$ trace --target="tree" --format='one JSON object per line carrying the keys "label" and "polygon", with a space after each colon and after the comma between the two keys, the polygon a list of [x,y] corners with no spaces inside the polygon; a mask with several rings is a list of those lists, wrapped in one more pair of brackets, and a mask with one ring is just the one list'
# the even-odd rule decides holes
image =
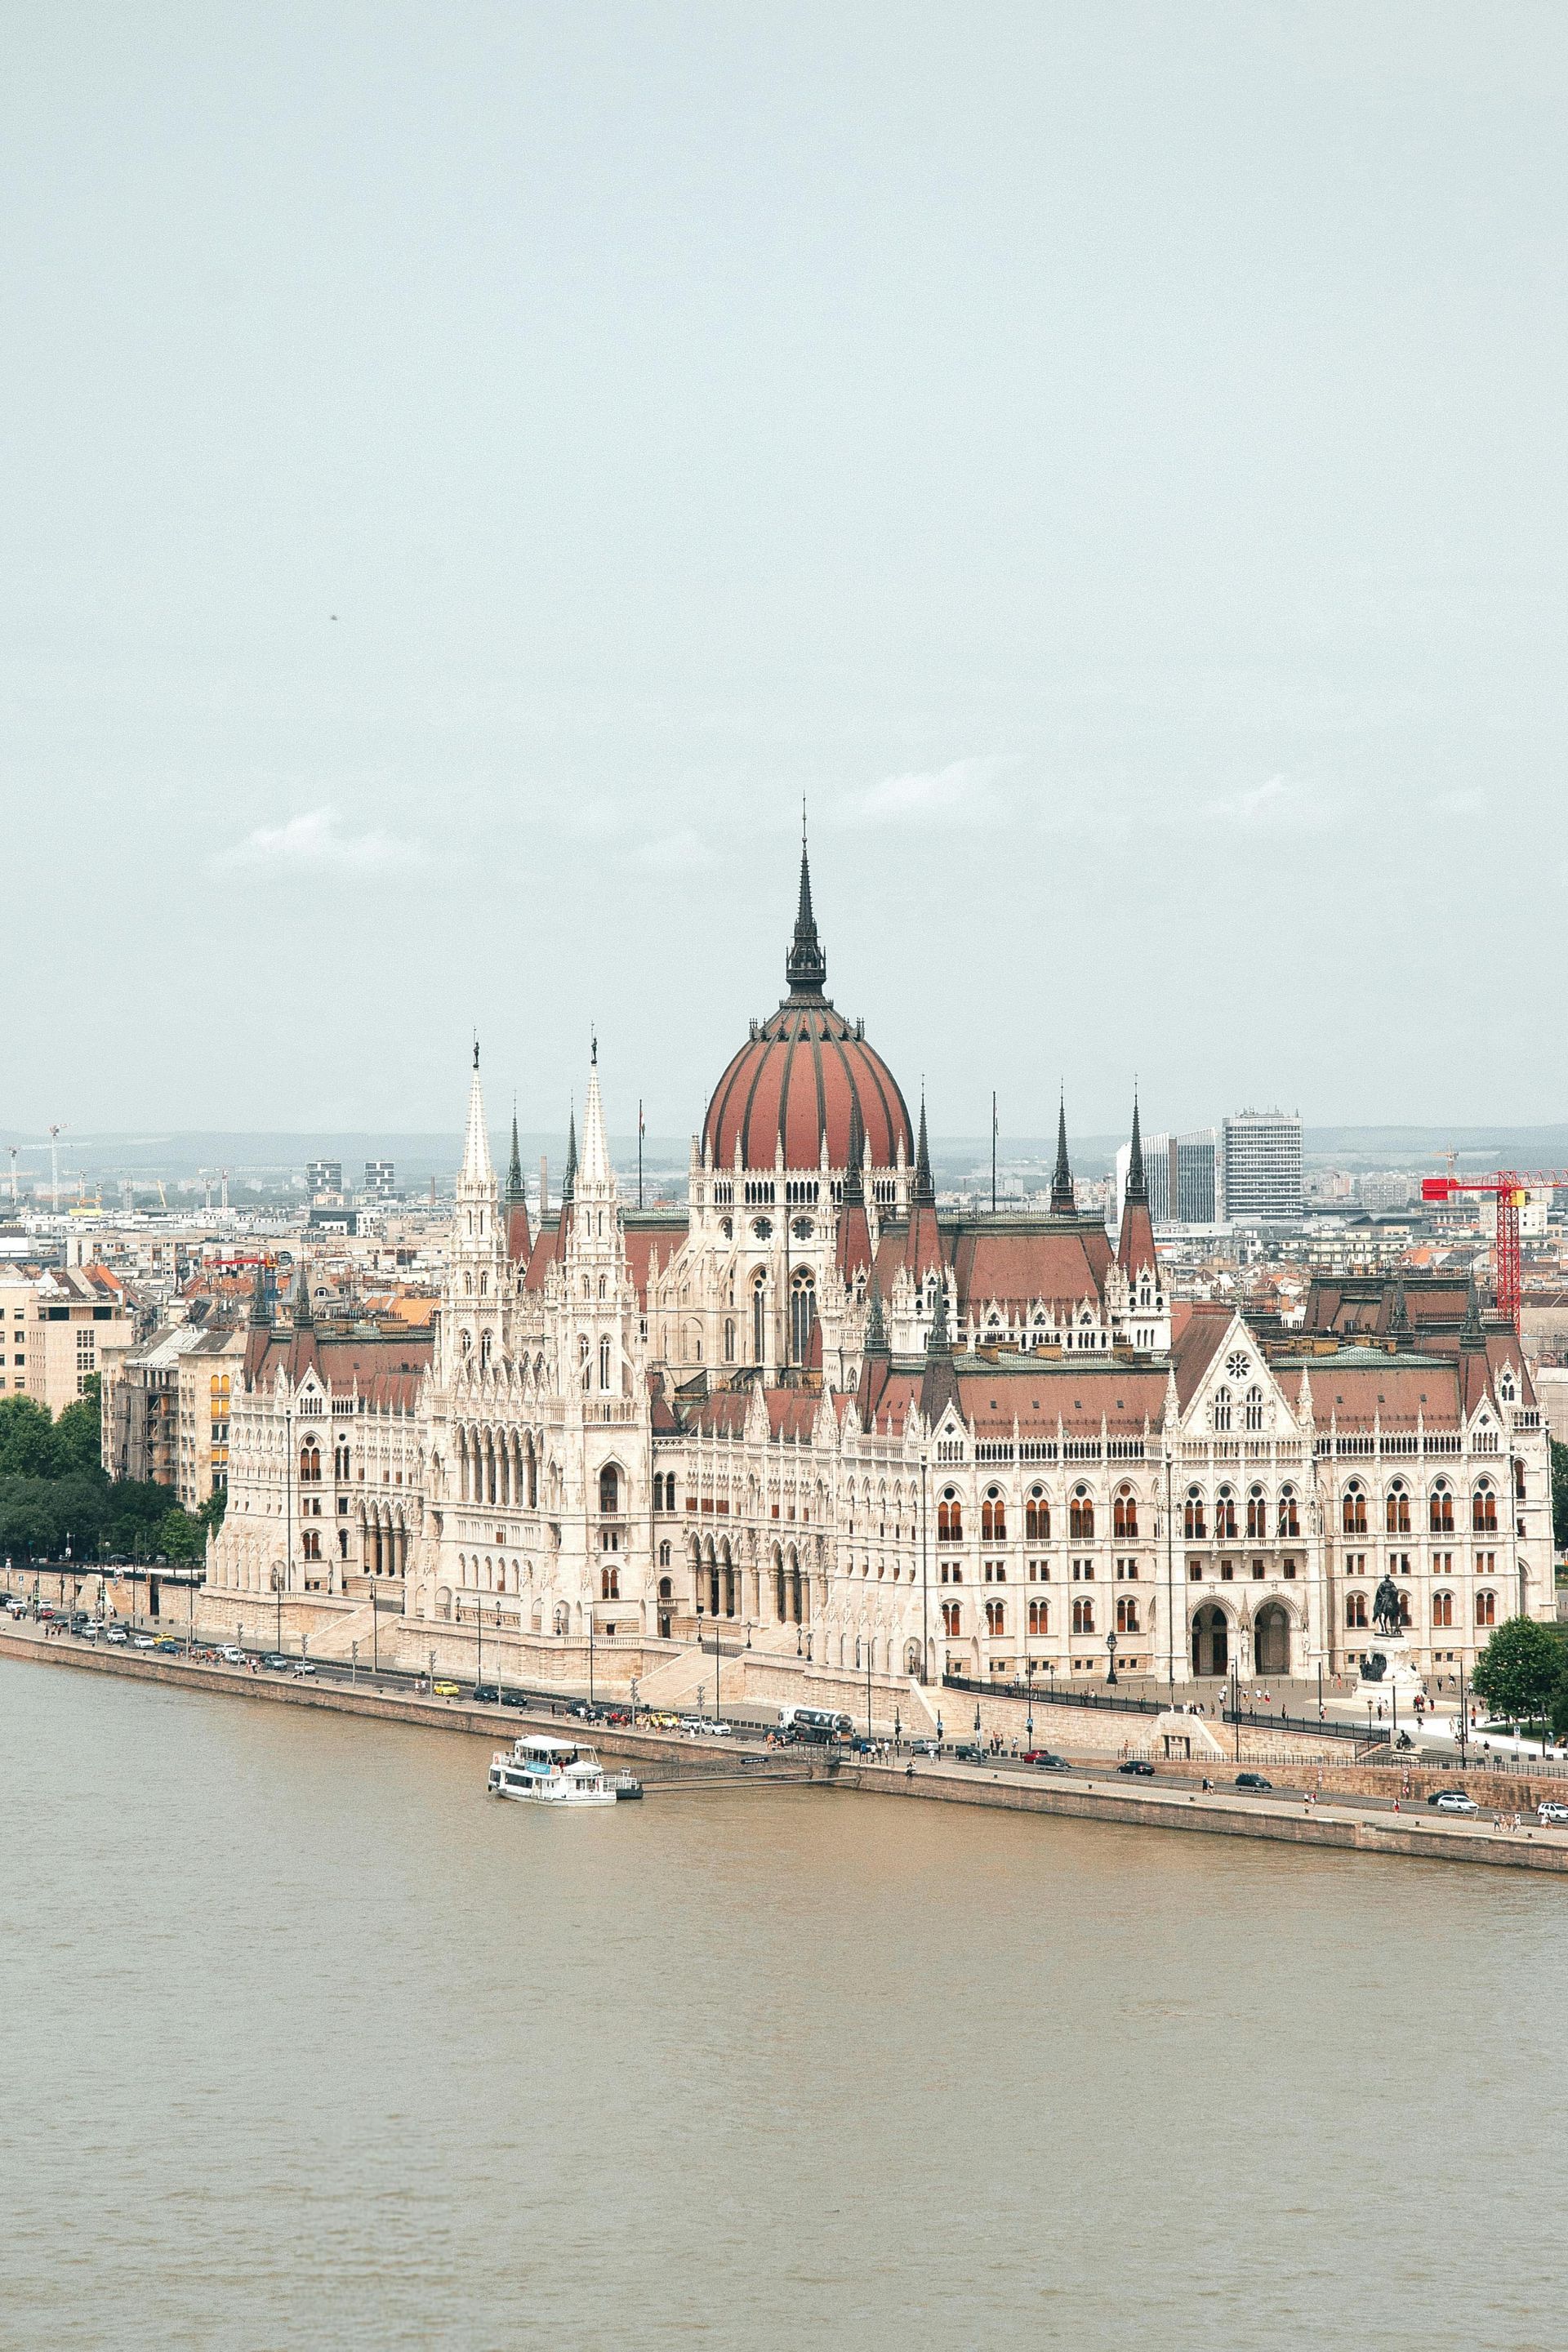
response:
{"label": "tree", "polygon": [[1499,1628],[1476,1660],[1471,1686],[1493,1712],[1515,1722],[1543,1713],[1552,1706],[1563,1681],[1567,1659],[1562,1640],[1552,1630],[1526,1617],[1514,1616]]}
{"label": "tree", "polygon": [[1568,1550],[1568,1445],[1550,1440],[1552,1503],[1554,1543],[1559,1550]]}
{"label": "tree", "polygon": [[167,1509],[157,1525],[153,1545],[154,1554],[160,1554],[172,1564],[197,1563],[204,1559],[206,1540],[205,1528],[196,1517],[176,1506]]}
{"label": "tree", "polygon": [[0,1398],[0,1481],[13,1477],[47,1478],[53,1474],[55,1455],[54,1428],[47,1407],[26,1394]]}

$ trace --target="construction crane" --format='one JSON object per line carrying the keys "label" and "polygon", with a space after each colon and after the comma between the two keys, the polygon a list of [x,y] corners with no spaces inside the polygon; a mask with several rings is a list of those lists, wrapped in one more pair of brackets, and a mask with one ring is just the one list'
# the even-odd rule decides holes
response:
{"label": "construction crane", "polygon": [[1498,1310],[1519,1330],[1521,1297],[1520,1213],[1532,1190],[1568,1186],[1568,1176],[1560,1171],[1501,1171],[1468,1180],[1447,1175],[1422,1179],[1422,1201],[1443,1203],[1458,1193],[1481,1194],[1494,1198],[1496,1204],[1496,1292]]}

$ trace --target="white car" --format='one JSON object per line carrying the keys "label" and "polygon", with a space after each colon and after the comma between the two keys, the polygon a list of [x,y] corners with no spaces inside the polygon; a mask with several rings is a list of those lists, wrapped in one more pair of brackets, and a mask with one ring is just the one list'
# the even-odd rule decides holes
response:
{"label": "white car", "polygon": [[132,1645],[139,1650],[153,1650],[155,1646],[155,1639],[150,1633],[139,1633],[132,1637]]}
{"label": "white car", "polygon": [[1429,1806],[1441,1812],[1470,1815],[1479,1812],[1479,1809],[1476,1801],[1462,1790],[1448,1789],[1435,1793],[1427,1799]]}
{"label": "white car", "polygon": [[710,1719],[694,1719],[688,1727],[693,1737],[733,1737],[733,1727],[731,1723]]}
{"label": "white car", "polygon": [[218,1654],[223,1661],[232,1665],[241,1665],[244,1662],[244,1654],[237,1645],[226,1645],[220,1648]]}
{"label": "white car", "polygon": [[1537,1817],[1540,1823],[1556,1825],[1568,1824],[1568,1802],[1543,1799],[1537,1806]]}
{"label": "white car", "polygon": [[105,1637],[108,1643],[118,1645],[128,1645],[130,1638],[128,1632],[123,1627],[110,1627]]}

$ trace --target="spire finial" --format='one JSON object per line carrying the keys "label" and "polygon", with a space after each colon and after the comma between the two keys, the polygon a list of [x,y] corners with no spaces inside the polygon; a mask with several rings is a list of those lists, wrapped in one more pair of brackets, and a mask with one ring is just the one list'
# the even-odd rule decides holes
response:
{"label": "spire finial", "polygon": [[934,1187],[930,1161],[924,1084],[922,1076],[915,1171],[915,1200],[918,1205],[934,1206]]}
{"label": "spire finial", "polygon": [[846,1208],[864,1205],[864,1175],[865,1133],[858,1096],[852,1097],[847,1165],[843,1191],[843,1204]]}
{"label": "spire finial", "polygon": [[1059,1089],[1058,1114],[1058,1129],[1056,1162],[1053,1175],[1049,1206],[1051,1215],[1072,1216],[1076,1214],[1076,1202],[1068,1155],[1065,1118],[1065,1086]]}
{"label": "spire finial", "polygon": [[597,1056],[596,1026],[591,1026],[591,1067],[596,1067]]}
{"label": "spire finial", "polygon": [[1135,1090],[1128,1176],[1123,1204],[1147,1205],[1147,1189],[1142,1149],[1139,1104],[1135,1082]]}
{"label": "spire finial", "polygon": [[562,1199],[564,1205],[574,1201],[577,1166],[577,1150],[574,1098],[570,1111],[567,1157],[562,1189]]}
{"label": "spire finial", "polygon": [[826,986],[826,959],[819,941],[813,908],[805,828],[805,801],[803,797],[803,828],[799,894],[796,918],[791,947],[786,961],[786,978],[792,995],[820,997]]}
{"label": "spire finial", "polygon": [[472,1066],[477,1071],[479,1066],[479,1040],[477,1028],[473,1035],[472,1056]]}
{"label": "spire finial", "polygon": [[509,1203],[515,1203],[524,1200],[524,1191],[521,1162],[516,1100],[515,1097],[511,1121],[510,1153],[506,1189],[506,1198]]}

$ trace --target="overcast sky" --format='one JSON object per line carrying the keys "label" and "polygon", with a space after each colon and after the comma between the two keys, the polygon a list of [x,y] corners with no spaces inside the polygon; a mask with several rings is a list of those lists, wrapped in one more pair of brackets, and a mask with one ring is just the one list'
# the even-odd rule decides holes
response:
{"label": "overcast sky", "polygon": [[946,1133],[983,1133],[994,1085],[1011,1132],[1042,1132],[1064,1078],[1077,1130],[1120,1125],[1137,1072],[1151,1127],[1278,1100],[1316,1122],[1559,1118],[1568,798],[1563,792],[1565,16],[1560,5],[69,5],[8,10],[0,39],[2,541],[0,1127],[459,1128],[473,1027],[497,1096],[553,1127],[597,1025],[611,1120],[687,1133],[731,1051],[781,993],[804,792],[831,990]]}

